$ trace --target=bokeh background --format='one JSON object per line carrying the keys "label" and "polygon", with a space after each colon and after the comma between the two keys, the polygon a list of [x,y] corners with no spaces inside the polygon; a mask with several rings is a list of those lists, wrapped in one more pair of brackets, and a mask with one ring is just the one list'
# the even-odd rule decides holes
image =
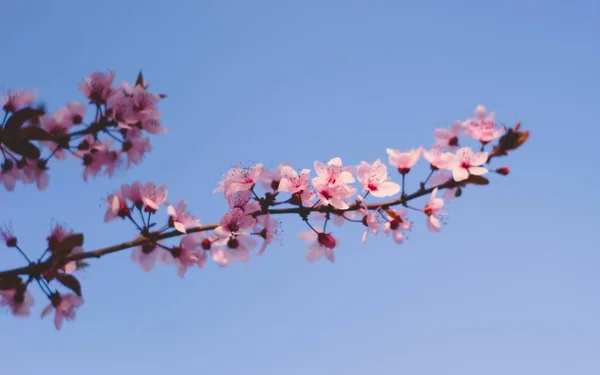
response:
{"label": "bokeh background", "polygon": [[[339,156],[349,165],[386,157],[385,149],[431,145],[432,129],[470,116],[476,104],[484,104],[509,126],[519,118],[532,133],[530,141],[510,158],[494,163],[513,169],[509,177],[493,176],[490,187],[466,189],[462,198],[449,204],[447,224],[439,235],[426,232],[424,217],[414,216],[415,227],[405,245],[398,246],[384,236],[372,237],[365,250],[360,247],[362,228],[350,225],[336,232],[342,244],[335,264],[324,261],[311,265],[304,260],[305,245],[295,238],[302,225],[295,217],[284,217],[281,244],[270,246],[264,256],[220,270],[214,263],[179,280],[173,267],[160,267],[145,275],[125,251],[95,262],[81,276],[86,302],[75,321],[56,333],[51,320],[39,321],[38,314],[46,303],[39,292],[32,318],[16,320],[3,310],[0,319],[0,356],[3,374],[104,374],[108,373],[313,374],[583,375],[600,373],[600,325],[598,232],[598,108],[600,76],[600,2],[591,0],[458,1],[197,1],[1,1],[0,84],[5,88],[37,88],[51,111],[71,100],[83,100],[76,87],[89,71],[115,69],[118,80],[133,81],[141,68],[153,90],[169,94],[160,106],[169,134],[151,139],[154,149],[142,165],[112,179],[100,178],[84,184],[76,161],[51,163],[51,186],[41,194],[31,185],[12,192],[0,191],[0,220],[10,220],[29,255],[40,254],[53,220],[85,233],[87,250],[131,239],[136,231],[126,222],[103,223],[103,198],[122,184],[136,179],[168,184],[170,200],[187,199],[191,210],[206,224],[218,220],[227,206],[220,195],[211,194],[222,173],[237,162],[260,161],[271,167],[284,160],[299,168],[312,168],[313,161]],[[2,248],[0,262],[3,268],[23,264],[17,255]],[[417,187],[417,172],[407,185]]]}

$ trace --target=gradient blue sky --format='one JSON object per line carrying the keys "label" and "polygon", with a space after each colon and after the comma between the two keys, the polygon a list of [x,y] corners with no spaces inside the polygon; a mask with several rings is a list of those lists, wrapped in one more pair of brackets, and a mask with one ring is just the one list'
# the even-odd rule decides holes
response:
{"label": "gradient blue sky", "polygon": [[[469,116],[477,103],[497,111],[500,120],[510,125],[519,117],[533,135],[526,147],[504,161],[514,172],[507,178],[496,176],[487,188],[469,188],[461,199],[450,204],[448,222],[441,234],[429,234],[420,216],[407,244],[397,247],[386,237],[375,238],[361,251],[359,227],[349,226],[339,232],[342,244],[335,263],[308,264],[296,233],[303,228],[294,217],[284,219],[283,244],[272,246],[263,257],[222,270],[213,265],[179,279],[173,268],[161,267],[148,276],[124,252],[96,262],[81,276],[86,300],[75,321],[56,333],[51,320],[39,321],[38,314],[46,302],[39,294],[32,318],[0,317],[1,373],[42,374],[163,374],[172,373],[257,374],[591,375],[600,373],[600,325],[598,232],[598,100],[600,96],[599,2],[595,1],[362,1],[189,1],[4,1],[0,4],[1,22],[0,84],[7,88],[36,87],[51,110],[80,97],[76,86],[89,71],[115,68],[118,80],[133,80],[141,67],[153,89],[170,95],[161,105],[170,134],[153,138],[154,151],[141,166],[111,180],[101,178],[85,184],[75,162],[53,163],[51,187],[39,194],[32,185],[11,193],[0,191],[0,220],[11,219],[22,244],[33,256],[41,251],[53,219],[85,233],[87,250],[130,239],[135,233],[125,222],[103,223],[103,197],[124,182],[140,179],[169,184],[171,199],[187,198],[192,211],[206,224],[218,219],[226,207],[220,196],[211,195],[217,179],[235,162],[263,161],[268,167],[285,160],[300,168],[340,155],[347,164],[384,157],[386,147],[405,148],[431,143],[431,129]],[[17,256],[2,250],[1,267],[21,264]]]}

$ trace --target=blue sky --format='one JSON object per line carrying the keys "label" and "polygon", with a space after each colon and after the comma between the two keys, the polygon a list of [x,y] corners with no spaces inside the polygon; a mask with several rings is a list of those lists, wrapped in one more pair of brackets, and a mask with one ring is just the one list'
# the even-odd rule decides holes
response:
{"label": "blue sky", "polygon": [[[168,184],[171,199],[187,199],[191,209],[205,224],[218,220],[227,206],[213,190],[222,173],[237,162],[260,161],[271,167],[284,160],[299,168],[311,168],[313,161],[339,156],[349,165],[386,157],[385,149],[431,145],[433,128],[470,116],[476,104],[484,104],[510,126],[518,117],[533,134],[527,146],[499,164],[512,167],[510,177],[494,176],[491,186],[467,189],[462,198],[448,205],[448,224],[439,235],[428,233],[419,215],[408,242],[399,248],[387,237],[374,238],[362,251],[359,227],[342,228],[336,263],[308,264],[304,259],[305,245],[295,238],[303,228],[296,218],[285,218],[281,245],[271,246],[263,257],[222,270],[213,265],[179,279],[172,268],[160,267],[148,276],[132,263],[128,251],[97,261],[81,276],[86,300],[75,321],[56,333],[51,321],[39,321],[37,314],[46,303],[39,294],[33,316],[26,320],[0,316],[0,350],[4,371],[28,374],[184,373],[239,374],[312,374],[583,375],[600,373],[600,315],[597,239],[598,217],[597,116],[600,56],[598,46],[600,3],[593,1],[497,1],[493,2],[291,1],[218,2],[116,1],[35,1],[2,3],[0,85],[7,88],[38,88],[51,111],[71,100],[82,100],[76,86],[89,71],[115,69],[118,80],[132,80],[142,68],[152,89],[170,95],[161,105],[169,134],[152,139],[154,150],[141,166],[112,179],[83,180],[75,162],[52,163],[51,186],[42,194],[29,185],[12,193],[0,192],[0,220],[10,220],[30,255],[39,255],[53,219],[85,233],[87,250],[130,239],[135,231],[124,222],[103,223],[103,198],[122,183],[137,179]],[[21,263],[16,255],[3,249],[0,259],[3,268]]]}

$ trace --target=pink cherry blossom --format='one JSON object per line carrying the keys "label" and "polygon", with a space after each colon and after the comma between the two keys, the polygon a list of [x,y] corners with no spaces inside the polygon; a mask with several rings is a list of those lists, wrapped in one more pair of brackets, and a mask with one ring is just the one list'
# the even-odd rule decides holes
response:
{"label": "pink cherry blossom", "polygon": [[247,214],[241,209],[236,207],[232,209],[222,217],[220,224],[214,231],[215,235],[220,238],[227,238],[231,236],[240,235],[242,234],[242,230],[252,228],[256,223],[256,219],[251,216]]}
{"label": "pink cherry blossom", "polygon": [[13,112],[24,107],[30,106],[36,97],[36,90],[17,90],[15,91],[5,91],[2,95],[2,108],[7,112]]}
{"label": "pink cherry blossom", "polygon": [[105,213],[104,219],[105,223],[119,217],[123,219],[130,215],[130,208],[128,207],[125,192],[127,185],[122,185],[120,190],[108,196],[106,201],[107,209]]}
{"label": "pink cherry blossom", "polygon": [[166,202],[168,191],[166,185],[157,186],[152,182],[148,182],[141,187],[141,197],[144,204],[144,210],[147,212],[155,213],[158,209],[159,206]]}
{"label": "pink cherry blossom", "polygon": [[187,211],[187,204],[185,200],[180,200],[176,206],[170,205],[167,208],[167,212],[169,216],[169,225],[173,227],[177,230],[182,233],[186,233],[186,227],[197,225],[199,224],[199,221]]}
{"label": "pink cherry blossom", "polygon": [[453,122],[449,128],[438,128],[433,131],[436,142],[436,146],[454,148],[458,146],[458,142],[459,138],[462,133],[464,128],[462,122]]}
{"label": "pink cherry blossom", "polygon": [[311,189],[309,185],[310,179],[310,169],[304,169],[299,173],[289,166],[281,166],[281,180],[279,181],[278,192],[285,192],[293,195],[290,199],[290,204],[301,205],[299,204],[309,205],[316,195]]}
{"label": "pink cherry blossom", "polygon": [[468,133],[474,138],[480,141],[481,143],[486,144],[493,140],[498,138],[505,133],[504,127],[497,127],[495,120],[495,115],[493,112],[488,114],[486,109],[483,105],[478,105],[475,110],[475,117],[466,121],[463,126],[466,127]]}
{"label": "pink cherry blossom", "polygon": [[21,286],[14,289],[4,290],[0,290],[0,307],[9,307],[13,316],[26,317],[30,315],[30,309],[34,302],[33,296],[23,287],[25,286]]}
{"label": "pink cherry blossom", "polygon": [[405,151],[400,150],[396,149],[387,148],[386,151],[388,155],[390,164],[398,169],[399,173],[404,174],[408,173],[412,167],[416,164],[420,157],[423,151],[423,147],[418,147],[418,148]]}
{"label": "pink cherry blossom", "polygon": [[279,225],[279,221],[275,219],[270,215],[262,215],[257,218],[257,224],[254,229],[258,234],[259,236],[263,238],[263,242],[256,255],[262,255],[268,245],[274,241],[278,232]]}
{"label": "pink cherry blossom", "polygon": [[432,169],[436,169],[443,168],[448,163],[442,157],[443,153],[444,153],[441,147],[437,146],[432,148],[431,150],[423,150],[423,158],[429,162]]}
{"label": "pink cherry blossom", "polygon": [[312,183],[322,204],[326,205],[330,205],[338,209],[347,209],[349,206],[347,202],[352,196],[356,194],[356,189],[346,185],[355,181],[351,171],[352,167],[343,167],[341,158],[337,157],[332,159],[325,165],[318,161],[313,164],[318,177],[312,178]]}
{"label": "pink cherry blossom", "polygon": [[407,217],[408,213],[406,209],[396,210],[398,211],[393,210],[393,213],[384,225],[384,233],[388,235],[392,233],[393,240],[398,244],[403,244],[405,237],[404,232],[410,230],[412,226],[412,222]]}
{"label": "pink cherry blossom", "polygon": [[49,175],[47,171],[48,169],[46,160],[33,160],[27,159],[25,164],[19,171],[20,176],[21,180],[25,183],[36,183],[38,190],[43,191],[48,187],[49,183]]}
{"label": "pink cherry blossom", "polygon": [[165,257],[165,250],[157,245],[156,243],[152,243],[145,245],[136,247],[132,253],[131,257],[134,262],[138,263],[144,272],[148,273],[152,271],[156,262],[159,261],[164,261]]}
{"label": "pink cherry blossom", "polygon": [[19,177],[18,171],[16,165],[13,161],[9,159],[5,159],[5,160],[0,167],[0,183],[4,184],[5,188],[9,191],[13,191],[16,185],[16,183]]}
{"label": "pink cherry blossom", "polygon": [[381,198],[395,195],[399,193],[401,189],[400,185],[394,182],[390,181],[387,170],[387,166],[382,163],[380,159],[378,159],[371,165],[363,161],[359,166],[357,170],[357,176],[359,181],[365,190],[375,197]]}
{"label": "pink cherry blossom", "polygon": [[91,103],[98,105],[105,104],[111,92],[111,87],[114,80],[114,71],[110,70],[108,73],[98,72],[94,72],[89,74],[79,86],[80,91],[89,99]]}
{"label": "pink cherry blossom", "polygon": [[200,233],[195,233],[181,237],[179,246],[175,247],[169,252],[163,252],[164,260],[167,263],[171,263],[175,261],[177,268],[179,277],[183,278],[185,274],[190,267],[197,266],[201,268],[205,265],[207,258],[205,251],[202,249],[198,249],[201,245],[203,237]]}
{"label": "pink cherry blossom", "polygon": [[226,177],[220,182],[218,187],[213,192],[225,192],[225,195],[228,196],[238,191],[251,190],[259,179],[263,171],[263,165],[259,163],[249,168],[242,168],[237,166],[229,170]]}
{"label": "pink cherry blossom", "polygon": [[427,220],[427,225],[429,230],[436,232],[440,232],[440,223],[441,211],[444,206],[444,200],[436,197],[437,191],[438,193],[438,188],[435,188],[432,192],[428,201],[423,210],[428,219]]}
{"label": "pink cherry blossom", "polygon": [[135,165],[140,164],[142,160],[146,153],[150,152],[152,149],[149,138],[141,136],[141,130],[136,128],[132,128],[126,132],[125,138],[122,147],[121,151],[127,156],[127,168],[131,168],[131,165]]}
{"label": "pink cherry blossom", "polygon": [[64,320],[71,321],[75,319],[77,308],[83,304],[83,298],[72,293],[66,294],[61,294],[55,291],[50,297],[51,302],[42,312],[41,317],[44,318],[54,310],[55,314],[54,321],[55,328],[59,331],[62,326]]}
{"label": "pink cherry blossom", "polygon": [[248,190],[242,190],[234,193],[226,197],[230,208],[237,208],[241,209],[244,213],[249,214],[256,212],[261,210],[260,204],[255,200],[252,192]]}
{"label": "pink cherry blossom", "polygon": [[485,174],[489,171],[482,166],[488,160],[488,153],[484,152],[474,153],[470,147],[462,147],[456,151],[456,154],[448,153],[444,153],[442,156],[446,163],[444,167],[452,172],[453,179],[457,182],[459,182],[467,179],[470,174],[475,175],[481,175]]}
{"label": "pink cherry blossom", "polygon": [[337,240],[330,234],[321,232],[316,232],[312,230],[298,233],[298,238],[303,241],[311,244],[307,250],[306,257],[307,261],[311,262],[315,262],[319,260],[324,256],[331,262],[335,261],[334,249],[338,244]]}
{"label": "pink cherry blossom", "polygon": [[371,211],[363,207],[356,211],[355,212],[355,217],[359,218],[362,224],[365,228],[361,240],[362,246],[364,247],[369,234],[370,233],[377,234],[379,231],[379,215],[377,211]]}
{"label": "pink cherry blossom", "polygon": [[274,171],[264,169],[261,178],[261,185],[265,190],[269,191],[278,192],[280,182],[284,175],[284,172],[291,168],[288,163],[280,163]]}

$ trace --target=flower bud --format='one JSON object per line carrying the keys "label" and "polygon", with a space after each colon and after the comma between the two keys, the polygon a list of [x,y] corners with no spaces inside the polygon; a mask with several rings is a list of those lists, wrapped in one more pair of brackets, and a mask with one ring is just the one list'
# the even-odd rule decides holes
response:
{"label": "flower bud", "polygon": [[327,233],[318,233],[318,239],[317,237],[318,242],[320,245],[325,247],[331,249],[335,248],[336,244],[336,240],[335,239],[331,234]]}
{"label": "flower bud", "polygon": [[504,176],[508,175],[510,173],[510,169],[507,167],[501,167],[497,169],[496,168],[496,173],[497,173]]}

